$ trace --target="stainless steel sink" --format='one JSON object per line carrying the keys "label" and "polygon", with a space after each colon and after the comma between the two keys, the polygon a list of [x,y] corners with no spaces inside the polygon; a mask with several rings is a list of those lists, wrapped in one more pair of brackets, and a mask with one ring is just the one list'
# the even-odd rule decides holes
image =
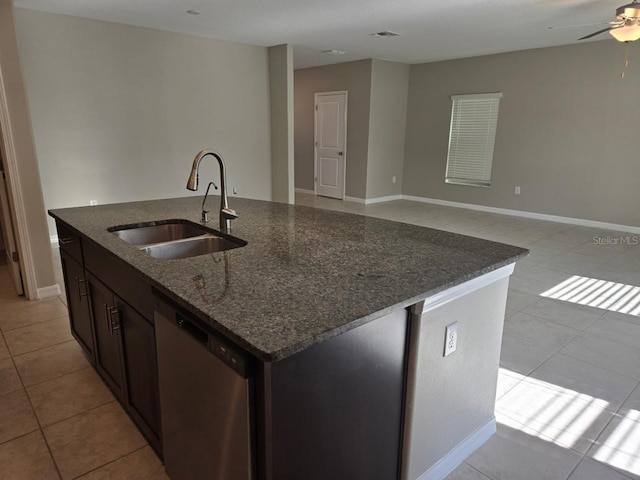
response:
{"label": "stainless steel sink", "polygon": [[248,242],[225,235],[201,225],[179,220],[157,224],[153,221],[149,224],[137,226],[122,226],[112,227],[108,230],[124,241],[138,248],[154,258],[163,259],[179,259],[229,250],[245,246]]}
{"label": "stainless steel sink", "polygon": [[207,235],[207,236],[147,246],[142,248],[142,251],[155,258],[162,259],[180,259],[238,248],[246,245],[246,242],[241,243],[222,237]]}
{"label": "stainless steel sink", "polygon": [[114,234],[127,243],[138,246],[172,241],[181,239],[194,237],[207,234],[208,231],[198,225],[190,223],[165,223],[161,224],[123,229],[113,231]]}

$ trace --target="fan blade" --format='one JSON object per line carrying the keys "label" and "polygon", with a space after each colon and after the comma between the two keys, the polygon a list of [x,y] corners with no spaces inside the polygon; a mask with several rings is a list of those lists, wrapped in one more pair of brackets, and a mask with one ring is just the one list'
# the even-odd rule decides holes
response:
{"label": "fan blade", "polygon": [[617,28],[621,28],[618,26],[611,26],[613,27],[609,27],[580,38],[577,40],[582,40],[591,38],[605,32],[616,29]]}
{"label": "fan blade", "polygon": [[557,29],[570,28],[587,26],[604,25],[619,25],[624,22],[598,22],[600,23],[578,24],[567,25],[555,26],[549,26],[548,29]]}
{"label": "fan blade", "polygon": [[614,27],[604,28],[602,29],[580,38],[577,40],[586,40],[587,38],[596,37],[594,36],[599,35],[602,33],[607,32],[611,30],[615,30],[616,28],[620,28],[620,26],[612,26]]}

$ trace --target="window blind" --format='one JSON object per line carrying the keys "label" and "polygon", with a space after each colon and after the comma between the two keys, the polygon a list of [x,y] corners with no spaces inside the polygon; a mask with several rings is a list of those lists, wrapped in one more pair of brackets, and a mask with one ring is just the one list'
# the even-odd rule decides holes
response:
{"label": "window blind", "polygon": [[492,165],[501,93],[490,93],[470,95],[451,95],[452,109],[447,164],[445,182],[450,183],[479,186],[490,186]]}

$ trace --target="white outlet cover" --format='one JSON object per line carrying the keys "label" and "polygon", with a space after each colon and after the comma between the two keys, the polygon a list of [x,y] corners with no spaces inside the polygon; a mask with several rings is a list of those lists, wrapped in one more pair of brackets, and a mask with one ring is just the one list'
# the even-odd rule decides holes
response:
{"label": "white outlet cover", "polygon": [[443,356],[445,357],[455,352],[457,348],[458,334],[458,322],[454,322],[446,327],[445,334],[445,341],[444,352]]}

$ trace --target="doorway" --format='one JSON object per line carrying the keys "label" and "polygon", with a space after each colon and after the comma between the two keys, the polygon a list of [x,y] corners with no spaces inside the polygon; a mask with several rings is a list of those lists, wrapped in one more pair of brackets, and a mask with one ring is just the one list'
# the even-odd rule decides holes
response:
{"label": "doorway", "polygon": [[[11,212],[4,168],[4,158],[2,150],[0,147],[0,231],[2,247],[0,250],[0,264],[6,263],[17,295],[24,295],[24,290],[21,271],[18,259],[16,239],[15,237],[13,220],[11,216]],[[0,144],[3,144],[2,139],[2,133],[0,130]]]}
{"label": "doorway", "polygon": [[315,191],[316,195],[340,199],[344,199],[345,193],[346,158],[347,118],[347,91],[315,93],[315,181]]}

